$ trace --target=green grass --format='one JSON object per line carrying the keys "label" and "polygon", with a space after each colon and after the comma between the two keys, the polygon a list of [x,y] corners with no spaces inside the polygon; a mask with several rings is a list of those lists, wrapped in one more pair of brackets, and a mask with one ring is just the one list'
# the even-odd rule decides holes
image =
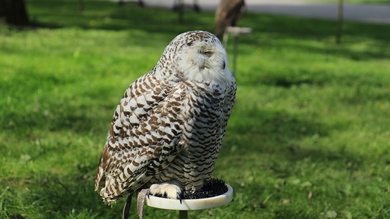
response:
{"label": "green grass", "polygon": [[[365,4],[369,3],[370,4],[389,4],[390,2],[390,0],[343,0],[343,3],[349,3],[353,4],[357,3],[361,4],[361,3]],[[337,3],[340,1],[338,0],[302,0],[300,1],[309,2],[327,3]]]}
{"label": "green grass", "polygon": [[[335,22],[265,15],[248,14],[240,21],[240,25],[253,27],[254,34],[240,38],[237,77],[238,86],[237,99],[213,176],[223,179],[234,188],[234,201],[224,207],[188,213],[191,218],[390,218],[390,61],[390,27],[385,25],[345,23],[342,45],[334,45]],[[139,7],[129,4],[122,8],[113,3],[85,1],[85,11],[77,11],[77,1],[39,1],[27,0],[30,18],[46,27],[20,30],[1,26],[0,34],[0,218],[120,218],[124,199],[112,208],[104,205],[97,193],[93,191],[94,175],[112,114],[123,92],[132,81],[152,68],[171,39],[179,33],[193,29],[213,30],[213,13],[185,13],[185,23],[179,23],[175,12]],[[145,207],[145,218],[177,218],[179,213]],[[230,43],[227,49],[230,55],[234,52]],[[135,212],[135,204],[131,210]]]}

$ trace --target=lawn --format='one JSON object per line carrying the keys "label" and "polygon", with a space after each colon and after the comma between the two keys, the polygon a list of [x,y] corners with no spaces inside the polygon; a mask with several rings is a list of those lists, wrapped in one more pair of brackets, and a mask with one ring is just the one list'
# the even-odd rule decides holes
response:
{"label": "lawn", "polygon": [[[238,85],[237,98],[215,169],[214,176],[222,179],[234,187],[234,199],[230,204],[216,209],[189,212],[189,218],[246,218],[298,218],[390,218],[390,29],[389,25],[345,23],[342,45],[335,45],[336,22],[329,21],[256,14],[247,14],[238,24],[253,27],[253,34],[240,38],[238,65],[236,76]],[[104,218],[120,218],[124,200],[111,207],[106,206],[94,189],[94,176],[113,112],[124,91],[133,80],[152,69],[167,44],[179,33],[194,29],[213,30],[213,13],[186,12],[183,24],[178,22],[178,15],[171,11],[138,7],[132,3],[121,7],[113,3],[101,1],[84,1],[84,11],[77,10],[77,1],[26,0],[30,18],[39,25],[35,28],[19,29],[0,26],[0,218],[65,218],[69,219]],[[178,213],[145,207],[145,218],[178,218]],[[231,40],[227,52],[233,54]],[[134,203],[130,211],[136,212]]]}
{"label": "lawn", "polygon": [[[342,0],[344,4],[345,3],[350,3],[355,4],[355,3],[372,4],[389,4],[390,2],[390,0]],[[308,2],[312,2],[329,3],[337,3],[340,1],[338,0],[301,0],[299,1]]]}

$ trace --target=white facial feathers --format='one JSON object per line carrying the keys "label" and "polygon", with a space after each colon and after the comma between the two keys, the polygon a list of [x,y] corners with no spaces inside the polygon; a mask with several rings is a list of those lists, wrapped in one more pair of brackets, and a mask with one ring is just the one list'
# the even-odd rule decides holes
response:
{"label": "white facial feathers", "polygon": [[168,45],[156,67],[156,75],[160,75],[164,78],[171,79],[187,80],[197,82],[212,81],[225,82],[230,81],[232,76],[228,66],[227,56],[225,50],[217,37],[210,33],[205,31],[191,31],[179,35]]}
{"label": "white facial feathers", "polygon": [[207,42],[194,42],[191,46],[184,48],[177,53],[181,60],[178,60],[177,67],[179,71],[183,72],[183,78],[188,80],[203,81],[210,81],[214,80],[221,81],[226,81],[226,77],[230,74],[230,72],[227,66],[227,61],[226,54],[224,50],[219,41]]}

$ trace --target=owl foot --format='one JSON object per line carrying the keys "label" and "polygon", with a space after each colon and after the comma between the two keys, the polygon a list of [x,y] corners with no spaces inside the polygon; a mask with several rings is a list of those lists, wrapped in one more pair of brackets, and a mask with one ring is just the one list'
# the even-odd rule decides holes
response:
{"label": "owl foot", "polygon": [[169,181],[167,182],[166,182],[158,184],[153,184],[150,186],[149,193],[151,195],[165,197],[171,199],[179,199],[181,203],[182,189],[182,188],[180,184],[176,181]]}

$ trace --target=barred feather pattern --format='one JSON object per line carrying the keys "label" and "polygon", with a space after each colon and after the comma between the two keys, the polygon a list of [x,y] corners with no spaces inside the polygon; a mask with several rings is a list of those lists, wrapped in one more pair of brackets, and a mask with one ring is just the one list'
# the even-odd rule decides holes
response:
{"label": "barred feather pattern", "polygon": [[[230,115],[232,105],[226,103],[231,103],[233,100],[226,101],[225,99],[229,94],[224,92],[218,85],[208,84],[189,84],[187,88],[188,96],[184,102],[187,107],[182,114],[186,121],[183,126],[183,131],[181,140],[184,144],[183,150],[175,158],[166,169],[159,174],[152,178],[151,183],[165,182],[173,179],[179,182],[184,187],[186,191],[190,191],[194,192],[202,187],[204,181],[211,178],[214,167],[226,128],[228,117],[224,115]],[[196,92],[201,89],[204,92]],[[230,93],[231,97],[235,96]]]}
{"label": "barred feather pattern", "polygon": [[159,183],[175,180],[187,191],[195,191],[203,186],[203,181],[211,177],[235,98],[236,83],[227,66],[227,59],[225,51],[219,41],[213,34],[203,31],[192,31],[181,34],[168,45],[156,66],[148,73],[133,82],[125,92],[114,113],[107,139],[96,174],[95,188],[100,194],[106,203],[111,204],[115,202],[117,198],[155,183]]}

